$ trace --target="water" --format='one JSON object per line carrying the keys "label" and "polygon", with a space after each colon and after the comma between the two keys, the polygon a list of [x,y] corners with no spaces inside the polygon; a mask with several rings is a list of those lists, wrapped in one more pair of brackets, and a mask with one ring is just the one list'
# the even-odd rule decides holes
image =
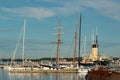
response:
{"label": "water", "polygon": [[0,69],[0,80],[85,80],[85,75],[78,74],[74,73],[9,73],[8,70]]}

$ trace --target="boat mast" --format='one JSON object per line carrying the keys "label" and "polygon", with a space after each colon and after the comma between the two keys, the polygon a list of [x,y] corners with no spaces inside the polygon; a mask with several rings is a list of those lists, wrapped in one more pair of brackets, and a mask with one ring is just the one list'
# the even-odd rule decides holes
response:
{"label": "boat mast", "polygon": [[84,38],[84,53],[86,56],[86,35]]}
{"label": "boat mast", "polygon": [[26,24],[26,20],[24,20],[24,24],[23,31],[23,46],[22,53],[23,65],[24,67],[24,50],[25,46],[24,48],[25,38],[25,34]]}
{"label": "boat mast", "polygon": [[60,17],[58,17],[58,35],[57,48],[56,61],[56,68],[60,67],[59,66],[59,59],[60,47],[61,40],[60,33]]}
{"label": "boat mast", "polygon": [[81,23],[82,17],[82,13],[80,13],[80,21],[79,34],[79,41],[78,54],[78,64],[80,68],[80,51],[81,45],[80,47],[81,41]]}
{"label": "boat mast", "polygon": [[77,17],[79,16],[76,16],[76,30],[74,36],[74,54],[73,63],[73,67],[75,67],[76,63],[75,64],[76,58],[76,49],[77,41],[78,29],[78,21]]}

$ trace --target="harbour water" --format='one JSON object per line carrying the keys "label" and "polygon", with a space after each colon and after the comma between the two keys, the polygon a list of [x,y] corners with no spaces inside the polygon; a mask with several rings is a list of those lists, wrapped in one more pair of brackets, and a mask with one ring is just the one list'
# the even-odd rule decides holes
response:
{"label": "harbour water", "polygon": [[0,69],[0,80],[85,80],[85,75],[84,74],[74,73],[9,73],[9,71],[4,69]]}

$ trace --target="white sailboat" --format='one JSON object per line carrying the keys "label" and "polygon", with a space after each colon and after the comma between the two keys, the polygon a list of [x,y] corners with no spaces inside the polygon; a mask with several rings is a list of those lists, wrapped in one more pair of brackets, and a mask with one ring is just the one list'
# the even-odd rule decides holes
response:
{"label": "white sailboat", "polygon": [[[23,36],[22,45],[22,64],[15,64],[14,61],[15,56],[17,49],[19,45],[20,37],[21,39],[21,33],[19,39],[18,40],[18,44],[17,42],[16,48],[13,54],[13,59],[11,60],[11,64],[9,68],[9,70],[10,72],[16,70],[26,70],[35,69],[39,69],[39,67],[40,69],[39,64],[29,61],[28,61],[24,59],[24,55],[25,49],[24,51],[25,45],[25,36],[26,26],[26,22],[24,19],[24,24],[22,32],[23,32]],[[35,66],[35,67],[34,68],[34,66]]]}

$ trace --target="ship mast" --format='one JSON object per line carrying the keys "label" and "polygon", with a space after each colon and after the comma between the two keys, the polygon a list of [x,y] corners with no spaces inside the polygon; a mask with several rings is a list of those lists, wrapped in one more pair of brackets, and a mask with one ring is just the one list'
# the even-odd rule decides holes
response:
{"label": "ship mast", "polygon": [[86,35],[84,38],[84,53],[86,56]]}
{"label": "ship mast", "polygon": [[80,21],[79,34],[79,41],[78,54],[78,64],[80,68],[80,51],[81,45],[80,47],[81,43],[81,23],[82,17],[82,13],[80,13]]}
{"label": "ship mast", "polygon": [[23,65],[24,67],[24,50],[25,46],[24,48],[25,38],[25,34],[26,24],[26,20],[24,20],[24,24],[23,33],[23,46],[22,53]]}
{"label": "ship mast", "polygon": [[57,48],[56,61],[56,68],[60,67],[59,66],[59,59],[60,47],[61,40],[60,33],[60,17],[58,17],[58,35]]}
{"label": "ship mast", "polygon": [[75,64],[76,58],[76,49],[77,41],[78,29],[78,22],[77,17],[79,16],[76,16],[76,30],[74,36],[74,54],[73,63],[73,67],[75,67],[76,63]]}

